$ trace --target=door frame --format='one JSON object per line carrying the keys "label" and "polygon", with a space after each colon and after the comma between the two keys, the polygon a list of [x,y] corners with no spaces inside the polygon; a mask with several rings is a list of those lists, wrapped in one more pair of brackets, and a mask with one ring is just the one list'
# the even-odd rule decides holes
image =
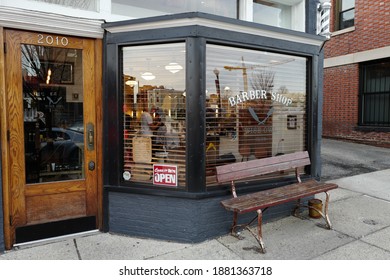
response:
{"label": "door frame", "polygon": [[[4,243],[7,250],[11,249],[15,241],[15,228],[11,223],[11,186],[12,180],[11,175],[10,158],[12,155],[9,148],[10,144],[8,110],[6,91],[5,75],[6,67],[5,63],[7,52],[7,48],[5,44],[5,34],[6,30],[17,31],[19,30],[7,29],[0,26],[0,139],[1,143],[2,177],[3,204],[4,228]],[[95,94],[94,98],[95,104],[95,128],[96,170],[96,191],[97,209],[96,213],[97,217],[97,228],[101,230],[103,226],[103,193],[102,188],[103,184],[102,171],[103,148],[102,143],[102,92],[102,39],[81,38],[90,41],[94,54],[93,74],[95,78],[94,90]],[[49,33],[52,35],[58,35],[72,37],[72,35]],[[27,31],[20,31],[34,34],[38,32]]]}

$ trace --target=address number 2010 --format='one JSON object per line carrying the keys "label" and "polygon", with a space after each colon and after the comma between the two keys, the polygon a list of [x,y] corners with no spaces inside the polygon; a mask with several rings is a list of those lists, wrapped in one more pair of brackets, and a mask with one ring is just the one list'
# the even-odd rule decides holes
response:
{"label": "address number 2010", "polygon": [[69,42],[67,38],[66,37],[54,36],[48,35],[38,34],[38,44],[44,44],[62,46],[67,46]]}

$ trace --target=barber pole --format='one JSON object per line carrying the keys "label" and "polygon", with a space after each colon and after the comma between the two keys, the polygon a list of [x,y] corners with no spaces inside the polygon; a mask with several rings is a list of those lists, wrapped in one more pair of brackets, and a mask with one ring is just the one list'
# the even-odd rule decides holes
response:
{"label": "barber pole", "polygon": [[331,3],[325,0],[322,0],[318,7],[319,14],[318,25],[317,30],[319,31],[318,34],[324,36],[329,40],[331,35],[330,30],[330,15]]}

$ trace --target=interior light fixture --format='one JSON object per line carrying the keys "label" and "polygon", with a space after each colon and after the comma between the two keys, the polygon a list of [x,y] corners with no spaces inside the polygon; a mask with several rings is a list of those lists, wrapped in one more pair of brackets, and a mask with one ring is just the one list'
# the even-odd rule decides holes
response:
{"label": "interior light fixture", "polygon": [[165,69],[171,72],[172,73],[176,73],[183,69],[183,67],[179,64],[175,62],[173,62],[169,63],[169,64],[165,66]]}
{"label": "interior light fixture", "polygon": [[144,72],[141,76],[142,78],[149,81],[150,80],[152,80],[156,78],[157,77],[150,72]]}
{"label": "interior light fixture", "polygon": [[52,72],[51,69],[48,69],[47,79],[46,80],[46,84],[49,84],[50,82]]}
{"label": "interior light fixture", "polygon": [[132,87],[138,84],[138,82],[137,82],[135,77],[130,76],[126,82],[125,83],[125,84],[130,86]]}
{"label": "interior light fixture", "polygon": [[137,85],[137,81],[129,80],[130,81],[126,81],[125,84],[130,86],[134,86]]}

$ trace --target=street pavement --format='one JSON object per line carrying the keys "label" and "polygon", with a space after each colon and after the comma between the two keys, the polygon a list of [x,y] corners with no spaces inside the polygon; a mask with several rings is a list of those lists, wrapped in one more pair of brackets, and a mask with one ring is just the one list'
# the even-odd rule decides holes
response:
{"label": "street pavement", "polygon": [[322,180],[326,181],[334,179],[342,178],[381,170],[390,169],[390,149],[360,144],[329,139],[323,139],[321,147],[322,169]]}
{"label": "street pavement", "polygon": [[[366,157],[365,162],[370,166],[373,160],[378,164],[373,171],[363,167],[361,174],[326,180],[340,185],[338,189],[330,191],[329,215],[334,229],[328,230],[322,227],[325,222],[321,219],[313,219],[309,217],[307,211],[302,212],[300,219],[292,216],[265,223],[263,227],[263,236],[267,253],[262,255],[258,251],[258,244],[252,235],[247,231],[242,232],[243,240],[239,240],[227,234],[223,236],[195,244],[173,242],[124,236],[109,233],[91,232],[59,239],[17,247],[0,255],[0,260],[390,260],[390,165],[387,169],[390,159],[370,159]],[[325,140],[324,145],[334,145],[337,149],[345,144],[331,140]],[[337,157],[347,158],[352,165],[355,161],[348,159],[347,153],[340,150],[340,154],[336,153]],[[385,154],[390,150],[382,148],[373,148],[373,156],[378,155],[378,149]],[[365,154],[370,147],[364,145],[355,147]],[[325,148],[328,164],[333,161]],[[326,172],[334,170],[330,164]],[[330,178],[338,174],[324,174]],[[317,196],[324,201],[324,195]]]}

